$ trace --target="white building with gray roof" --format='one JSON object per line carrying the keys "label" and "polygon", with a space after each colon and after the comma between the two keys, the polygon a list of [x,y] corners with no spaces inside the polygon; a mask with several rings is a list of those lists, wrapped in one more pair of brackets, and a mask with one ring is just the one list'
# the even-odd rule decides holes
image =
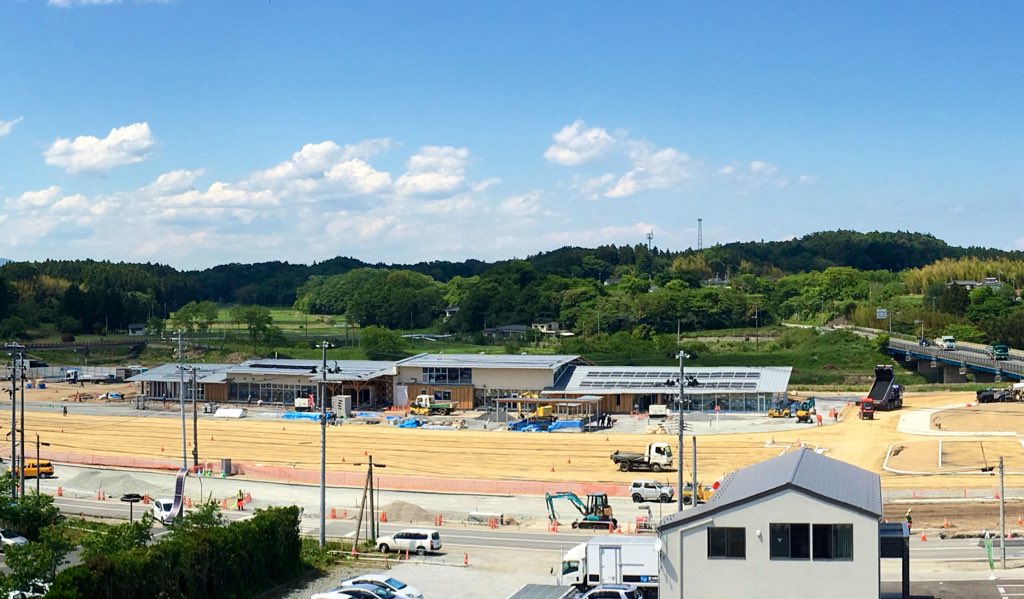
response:
{"label": "white building with gray roof", "polygon": [[723,597],[757,597],[761,599],[791,599],[795,596],[825,596],[837,599],[867,599],[880,597],[880,521],[882,514],[880,477],[876,474],[803,448],[728,474],[707,503],[663,518],[657,530],[662,543],[659,573],[659,596],[686,599],[715,599]]}

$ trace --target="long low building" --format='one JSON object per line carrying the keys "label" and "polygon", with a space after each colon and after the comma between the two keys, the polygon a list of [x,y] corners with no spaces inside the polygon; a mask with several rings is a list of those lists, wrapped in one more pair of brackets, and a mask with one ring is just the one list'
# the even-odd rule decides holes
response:
{"label": "long low building", "polygon": [[651,405],[675,406],[680,398],[685,410],[766,411],[774,401],[786,399],[791,367],[688,367],[682,380],[678,369],[670,366],[594,366],[578,355],[422,354],[395,362],[347,360],[328,360],[326,371],[321,360],[259,359],[236,364],[164,364],[128,379],[141,385],[142,395],[150,399],[176,399],[182,395],[188,400],[241,404],[292,405],[296,397],[316,396],[321,385],[326,385],[327,396],[350,395],[354,405],[377,408],[391,405],[404,406],[418,395],[428,394],[454,403],[462,410],[510,406],[516,398],[530,398],[534,404],[547,399],[569,400],[586,398],[596,414],[623,414],[647,411]]}

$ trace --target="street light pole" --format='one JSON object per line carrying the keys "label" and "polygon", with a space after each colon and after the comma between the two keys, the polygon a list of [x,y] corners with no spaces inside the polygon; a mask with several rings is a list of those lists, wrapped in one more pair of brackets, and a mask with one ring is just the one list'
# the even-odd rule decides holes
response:
{"label": "street light pole", "polygon": [[[17,399],[16,391],[17,371],[17,345],[8,345],[5,347],[12,348],[11,383],[10,395],[11,403],[11,462],[12,474],[16,460],[17,436],[15,432],[17,425],[16,415]],[[16,484],[12,491],[13,499],[18,496]]]}
{"label": "street light pole", "polygon": [[1006,549],[1005,510],[1004,459],[1001,455],[999,459],[1000,495],[999,511],[1000,525],[1000,539],[1001,561],[1001,568],[1006,570]]}
{"label": "street light pole", "polygon": [[20,472],[19,476],[20,482],[20,493],[21,497],[25,497],[25,440],[24,438],[25,424],[25,355],[23,350],[20,353],[20,374],[19,376],[21,385],[20,404],[20,434]]}
{"label": "street light pole", "polygon": [[326,544],[325,528],[326,524],[326,436],[327,413],[326,406],[327,382],[326,354],[329,343],[325,339],[321,344],[322,352],[322,383],[320,387],[321,421],[320,481],[320,518],[319,545],[322,549]]}
{"label": "street light pole", "polygon": [[685,379],[684,362],[687,355],[683,350],[678,353],[680,371],[679,378],[679,382],[678,403],[677,407],[678,413],[678,428],[677,451],[678,460],[677,471],[678,511],[682,511],[684,503],[683,498],[683,453],[684,449],[683,440],[684,421],[683,416],[683,408]]}

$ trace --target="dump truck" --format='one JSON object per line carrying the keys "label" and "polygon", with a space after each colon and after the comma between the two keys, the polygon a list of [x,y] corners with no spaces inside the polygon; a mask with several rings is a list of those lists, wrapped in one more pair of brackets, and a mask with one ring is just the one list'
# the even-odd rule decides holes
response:
{"label": "dump truck", "polygon": [[620,471],[627,472],[633,470],[651,470],[657,472],[667,469],[671,469],[673,464],[672,450],[668,443],[656,442],[648,445],[644,453],[616,451],[610,455],[610,459],[617,465]]}
{"label": "dump truck", "polygon": [[875,380],[866,398],[873,400],[874,410],[879,411],[888,411],[902,408],[903,387],[895,383],[893,367],[889,365],[877,365],[875,369]]}
{"label": "dump truck", "polygon": [[1008,360],[1010,356],[1009,351],[1009,347],[1007,344],[997,343],[991,345],[989,349],[989,355],[992,360]]}
{"label": "dump truck", "polygon": [[431,395],[418,395],[410,406],[410,413],[417,415],[450,415],[454,410],[454,402],[440,400]]}
{"label": "dump truck", "polygon": [[574,586],[580,591],[604,584],[634,584],[650,596],[657,592],[658,584],[659,550],[660,541],[657,537],[629,536],[616,535],[594,537],[567,550],[562,557],[559,584]]}
{"label": "dump truck", "polygon": [[978,390],[976,393],[976,398],[979,403],[994,403],[1010,401],[1014,399],[1012,392],[1012,388],[1001,389],[989,388]]}
{"label": "dump truck", "polygon": [[572,528],[612,530],[616,529],[618,525],[605,493],[588,494],[586,502],[570,490],[554,493],[546,493],[545,497],[550,523],[554,525],[558,525],[558,516],[554,506],[554,501],[558,499],[567,499],[583,517],[571,523]]}
{"label": "dump truck", "polygon": [[957,350],[956,340],[954,336],[945,335],[947,336],[943,336],[935,338],[933,342],[935,346],[942,350]]}

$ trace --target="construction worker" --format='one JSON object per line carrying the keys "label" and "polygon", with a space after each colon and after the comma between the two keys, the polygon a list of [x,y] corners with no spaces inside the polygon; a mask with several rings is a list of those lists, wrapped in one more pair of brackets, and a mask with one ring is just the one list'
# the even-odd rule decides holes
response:
{"label": "construction worker", "polygon": [[908,530],[912,525],[912,520],[911,509],[913,508],[908,508],[905,518],[908,525]]}
{"label": "construction worker", "polygon": [[244,497],[243,490],[239,489],[236,496],[236,510],[244,510]]}
{"label": "construction worker", "polygon": [[68,412],[68,409],[66,404],[65,403],[62,407],[63,412],[63,416],[67,416]]}

